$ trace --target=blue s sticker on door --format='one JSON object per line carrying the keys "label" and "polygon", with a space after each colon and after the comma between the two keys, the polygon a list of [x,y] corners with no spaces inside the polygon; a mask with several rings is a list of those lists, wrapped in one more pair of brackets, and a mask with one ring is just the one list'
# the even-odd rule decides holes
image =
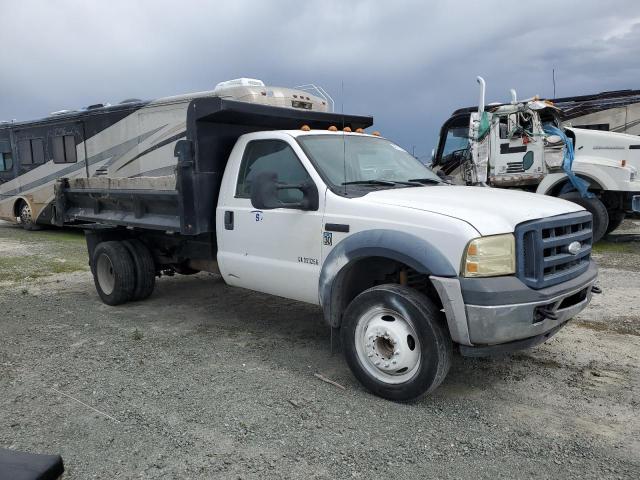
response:
{"label": "blue s sticker on door", "polygon": [[323,235],[323,245],[328,246],[332,246],[332,232],[324,232]]}
{"label": "blue s sticker on door", "polygon": [[258,222],[259,222],[263,220],[263,212],[259,210],[251,211],[251,212],[255,217],[255,221]]}

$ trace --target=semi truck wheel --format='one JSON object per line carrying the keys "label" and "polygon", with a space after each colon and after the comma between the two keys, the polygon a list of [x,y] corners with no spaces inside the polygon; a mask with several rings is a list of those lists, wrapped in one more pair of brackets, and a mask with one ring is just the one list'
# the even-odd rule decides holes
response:
{"label": "semi truck wheel", "polygon": [[109,305],[115,306],[129,301],[132,297],[135,287],[135,269],[133,260],[128,250],[122,242],[114,241],[107,241],[97,245],[94,251],[93,258],[93,272],[96,289],[103,302]]}
{"label": "semi truck wheel", "polygon": [[348,365],[358,380],[373,393],[387,399],[398,401],[409,401],[434,390],[444,379],[450,367],[452,352],[452,341],[442,322],[441,313],[427,297],[416,291],[400,285],[387,284],[371,288],[357,296],[346,309],[342,326],[342,345]]}
{"label": "semi truck wheel", "polygon": [[621,211],[608,211],[609,222],[605,234],[609,234],[617,229],[625,219],[625,212]]}
{"label": "semi truck wheel", "polygon": [[139,239],[130,239],[123,242],[133,260],[135,273],[135,285],[133,293],[130,300],[134,301],[143,300],[149,297],[154,291],[156,271],[154,259],[149,250]]}
{"label": "semi truck wheel", "polygon": [[606,234],[609,224],[609,216],[605,205],[597,198],[583,198],[579,192],[574,191],[562,194],[558,197],[577,204],[583,207],[593,215],[593,243],[597,242]]}
{"label": "semi truck wheel", "polygon": [[20,222],[22,226],[25,230],[32,231],[39,230],[42,228],[40,225],[36,224],[33,218],[32,211],[28,203],[24,201],[21,201],[21,205],[19,208],[19,214]]}

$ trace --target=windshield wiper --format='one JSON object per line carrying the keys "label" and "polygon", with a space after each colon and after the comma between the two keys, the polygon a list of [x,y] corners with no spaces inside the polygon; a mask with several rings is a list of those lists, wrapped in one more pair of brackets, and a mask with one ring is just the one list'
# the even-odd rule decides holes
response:
{"label": "windshield wiper", "polygon": [[411,179],[407,181],[410,182],[425,184],[437,184],[444,183],[443,181],[434,179],[432,178],[419,178],[415,179]]}
{"label": "windshield wiper", "polygon": [[384,180],[371,179],[369,180],[360,180],[354,181],[342,182],[341,185],[370,185],[391,186],[395,186],[396,182]]}

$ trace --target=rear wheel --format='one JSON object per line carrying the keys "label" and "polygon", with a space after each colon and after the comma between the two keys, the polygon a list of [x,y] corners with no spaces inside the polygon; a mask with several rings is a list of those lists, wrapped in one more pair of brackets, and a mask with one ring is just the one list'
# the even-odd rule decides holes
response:
{"label": "rear wheel", "polygon": [[149,250],[139,239],[130,239],[123,242],[133,260],[135,272],[135,286],[132,296],[130,300],[134,301],[146,299],[152,294],[155,284],[155,276],[156,272],[154,259]]}
{"label": "rear wheel", "polygon": [[122,242],[113,241],[99,243],[94,250],[93,259],[93,266],[94,282],[98,293],[104,303],[114,306],[127,302],[132,298],[135,287],[135,268],[133,260],[129,252]]}
{"label": "rear wheel", "polygon": [[342,345],[348,365],[354,374],[363,385],[375,394],[388,399],[399,401],[412,400],[434,390],[444,379],[450,367],[452,351],[451,340],[442,322],[441,313],[426,296],[407,287],[391,284],[374,287],[358,295],[347,308],[342,326]]}
{"label": "rear wheel", "polygon": [[19,210],[19,216],[21,225],[24,229],[29,231],[40,230],[42,227],[36,224],[34,220],[31,208],[27,202],[22,201]]}
{"label": "rear wheel", "polygon": [[609,224],[609,216],[606,208],[602,201],[597,198],[583,198],[579,192],[574,191],[562,194],[559,197],[577,204],[583,207],[593,215],[593,243],[598,241],[606,234]]}

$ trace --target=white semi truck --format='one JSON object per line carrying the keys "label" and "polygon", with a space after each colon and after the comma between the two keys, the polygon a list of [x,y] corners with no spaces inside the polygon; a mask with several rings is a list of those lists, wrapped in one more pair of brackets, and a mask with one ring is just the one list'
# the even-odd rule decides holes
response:
{"label": "white semi truck", "polygon": [[431,166],[441,175],[458,184],[487,186],[522,190],[566,199],[584,206],[593,216],[594,242],[618,227],[627,213],[640,211],[640,138],[626,134],[562,126],[558,110],[552,103],[535,98],[519,101],[513,89],[510,104],[484,104],[485,84],[483,78],[477,77],[481,87],[479,107],[459,109],[443,124]]}
{"label": "white semi truck", "polygon": [[227,284],[318,305],[327,324],[340,333],[346,360],[360,382],[377,395],[398,401],[410,400],[436,388],[446,376],[454,347],[464,355],[479,356],[531,347],[546,340],[589,304],[598,272],[591,258],[592,216],[576,203],[526,193],[448,185],[403,149],[376,134],[366,134],[361,130],[370,126],[373,118],[253,104],[209,97],[192,99],[186,111],[186,135],[175,146],[175,174],[156,177],[121,178],[110,176],[58,180],[54,210],[57,224],[84,223],[91,269],[98,294],[109,306],[144,299],[153,292],[156,275],[176,272],[185,274],[203,270],[219,273]]}

